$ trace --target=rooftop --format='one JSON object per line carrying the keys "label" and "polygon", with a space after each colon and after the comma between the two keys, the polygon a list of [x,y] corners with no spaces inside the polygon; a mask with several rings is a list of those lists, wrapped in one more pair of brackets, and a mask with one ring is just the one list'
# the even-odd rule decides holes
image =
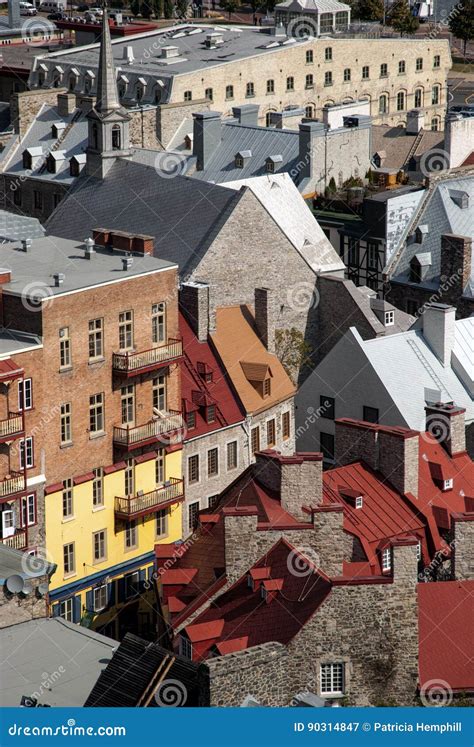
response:
{"label": "rooftop", "polygon": [[[32,569],[25,568],[25,554],[18,550],[9,547],[0,543],[0,583],[2,586],[10,576],[20,576],[24,581],[32,576]],[[44,576],[52,574],[56,567],[55,565],[46,561],[41,558],[36,558],[34,566],[35,575],[40,576]]]}
{"label": "rooftop", "polygon": [[20,241],[27,238],[33,239],[42,237],[45,233],[44,229],[38,219],[12,213],[8,212],[4,210],[0,210],[0,241]]}

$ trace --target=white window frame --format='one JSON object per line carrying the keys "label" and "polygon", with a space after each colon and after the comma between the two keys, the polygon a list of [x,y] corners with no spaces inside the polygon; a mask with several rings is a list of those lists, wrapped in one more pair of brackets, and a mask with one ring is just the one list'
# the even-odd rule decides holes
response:
{"label": "white window frame", "polygon": [[138,524],[136,519],[132,519],[127,522],[127,526],[125,528],[125,533],[124,538],[126,551],[136,549],[138,546]]}
{"label": "white window frame", "polygon": [[[93,589],[93,606],[94,612],[100,612],[106,608],[108,603],[107,584],[103,584]],[[99,593],[105,597],[102,601],[100,597],[98,597]],[[101,602],[105,602],[102,604]]]}
{"label": "white window frame", "polygon": [[[321,696],[340,696],[344,695],[345,687],[345,666],[344,662],[325,662],[320,664],[320,690]],[[327,680],[329,674],[329,689],[325,682],[323,685],[323,679]],[[336,686],[340,680],[341,684],[341,687]]]}
{"label": "white window frame", "polygon": [[[155,517],[155,533],[157,538],[163,538],[167,536],[169,532],[169,517],[170,513],[168,508],[157,510]],[[158,531],[159,527],[164,529],[162,531]]]}
{"label": "white window frame", "polygon": [[453,487],[453,478],[449,478],[443,481],[443,491],[451,490]]}
{"label": "white window frame", "polygon": [[392,552],[390,546],[389,548],[385,548],[382,552],[382,571],[390,571],[392,568]]}
{"label": "white window frame", "polygon": [[[65,576],[70,576],[76,574],[76,567],[75,546],[75,542],[70,542],[63,545],[63,556],[64,572]],[[71,559],[71,566],[67,571],[65,561],[65,551],[66,546],[68,548],[72,548],[71,554],[67,556]]]}
{"label": "white window frame", "polygon": [[[127,600],[137,596],[139,593],[139,581],[140,583],[139,571],[135,571],[124,576],[125,592],[125,597]],[[130,594],[130,585],[134,585],[135,589],[132,589]]]}
{"label": "white window frame", "polygon": [[395,322],[394,311],[392,310],[384,312],[384,318],[385,326],[393,326]]}
{"label": "white window frame", "polygon": [[21,504],[21,510],[22,526],[32,526],[36,524],[36,517],[37,513],[36,502],[36,495],[33,493],[22,497]]}
{"label": "white window frame", "polygon": [[417,561],[420,561],[422,558],[422,548],[421,541],[418,541],[416,549],[416,557]]}
{"label": "white window frame", "polygon": [[363,497],[361,496],[357,496],[355,499],[355,508],[357,509],[361,509],[363,506]]}
{"label": "white window frame", "polygon": [[[2,538],[5,539],[14,535],[16,530],[16,511],[12,508],[6,508],[1,512],[2,528]],[[9,521],[6,521],[8,517]]]}
{"label": "white window frame", "polygon": [[[97,530],[98,531],[93,532],[92,539],[93,549],[93,562],[98,564],[107,560],[107,529]],[[96,552],[96,536],[102,534],[103,534],[103,552],[98,558]],[[101,546],[102,540],[99,540],[99,547]]]}
{"label": "white window frame", "polygon": [[19,457],[20,469],[22,470],[26,468],[28,469],[34,467],[34,443],[33,438],[34,437],[30,436],[20,440]]}
{"label": "white window frame", "polygon": [[75,598],[71,597],[67,599],[60,602],[60,612],[59,616],[66,621],[73,622],[74,606],[73,602]]}
{"label": "white window frame", "polygon": [[161,344],[166,343],[167,334],[166,333],[166,302],[159,302],[152,305],[152,344]]}
{"label": "white window frame", "polygon": [[33,405],[33,391],[32,378],[31,377],[22,380],[18,382],[18,409],[20,412],[24,410],[28,410],[32,409]]}

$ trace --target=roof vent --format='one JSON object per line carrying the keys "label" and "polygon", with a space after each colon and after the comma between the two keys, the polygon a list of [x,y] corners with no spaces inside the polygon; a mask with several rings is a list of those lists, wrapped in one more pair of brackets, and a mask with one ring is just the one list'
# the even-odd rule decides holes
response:
{"label": "roof vent", "polygon": [[134,56],[133,47],[129,45],[126,45],[123,51],[123,59],[126,64],[131,65],[134,61]]}
{"label": "roof vent", "polygon": [[223,35],[217,32],[212,32],[206,35],[205,44],[207,48],[215,48],[222,45],[224,41]]}
{"label": "roof vent", "polygon": [[469,208],[469,195],[467,192],[460,190],[453,190],[449,190],[449,195],[452,201],[461,209],[465,209]]}
{"label": "roof vent", "polygon": [[122,268],[124,271],[128,271],[132,266],[133,262],[133,257],[126,257],[122,259]]}
{"label": "roof vent", "polygon": [[65,278],[65,274],[63,273],[54,273],[53,276],[54,282],[56,287],[57,287],[61,286],[64,282]]}
{"label": "roof vent", "polygon": [[27,253],[32,251],[32,243],[31,239],[27,238],[22,240],[22,250]]}
{"label": "roof vent", "polygon": [[91,260],[92,259],[95,252],[94,249],[94,242],[92,238],[87,238],[85,241],[85,258],[89,260]]}
{"label": "roof vent", "polygon": [[178,46],[168,45],[162,48],[161,53],[161,57],[167,59],[175,57],[179,57],[180,53]]}

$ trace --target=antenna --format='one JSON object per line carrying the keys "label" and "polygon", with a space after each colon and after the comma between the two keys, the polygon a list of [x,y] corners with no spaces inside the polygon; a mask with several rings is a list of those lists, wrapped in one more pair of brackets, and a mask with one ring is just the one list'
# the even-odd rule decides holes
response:
{"label": "antenna", "polygon": [[7,589],[10,593],[15,594],[22,592],[24,588],[24,580],[20,575],[16,574],[11,576],[6,579],[6,585],[5,583]]}

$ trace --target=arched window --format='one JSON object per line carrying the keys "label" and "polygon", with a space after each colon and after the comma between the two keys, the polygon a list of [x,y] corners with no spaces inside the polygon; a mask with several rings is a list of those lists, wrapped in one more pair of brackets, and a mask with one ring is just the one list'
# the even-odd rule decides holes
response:
{"label": "arched window", "polygon": [[189,90],[184,92],[184,101],[187,102],[192,101],[192,91]]}
{"label": "arched window", "polygon": [[115,150],[120,150],[121,148],[121,130],[119,125],[114,125],[112,128],[112,149]]}
{"label": "arched window", "polygon": [[211,88],[206,88],[205,91],[205,98],[210,101],[213,101],[213,89]]}
{"label": "arched window", "polygon": [[405,108],[405,95],[404,91],[401,91],[397,93],[397,111],[403,111]]}
{"label": "arched window", "polygon": [[382,94],[379,98],[379,112],[380,114],[384,114],[388,113],[388,95],[386,94]]}
{"label": "arched window", "polygon": [[432,91],[432,105],[438,105],[440,102],[440,87],[438,84],[433,86]]}
{"label": "arched window", "polygon": [[305,117],[310,118],[314,118],[314,106],[312,105],[308,105],[306,106],[305,107]]}
{"label": "arched window", "polygon": [[420,88],[416,88],[414,94],[414,107],[417,108],[421,108],[423,105],[423,90]]}

